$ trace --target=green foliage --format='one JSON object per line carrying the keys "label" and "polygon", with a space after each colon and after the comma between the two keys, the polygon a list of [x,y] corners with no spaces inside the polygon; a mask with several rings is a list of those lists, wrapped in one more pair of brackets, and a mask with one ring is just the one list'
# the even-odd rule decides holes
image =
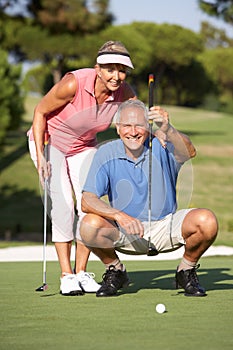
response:
{"label": "green foliage", "polygon": [[137,22],[132,24],[135,29],[143,35],[148,45],[150,46],[152,55],[151,57],[151,62],[157,61],[162,63],[163,62],[168,65],[180,66],[184,66],[189,64],[198,53],[203,51],[203,43],[201,37],[197,34],[189,30],[177,25],[173,25],[165,24],[160,25],[153,23],[143,23]]}
{"label": "green foliage", "polygon": [[233,64],[232,66],[233,58],[233,48],[215,48],[217,49],[208,50],[204,52],[200,56],[203,65],[208,73],[215,82],[220,82],[220,85],[224,87],[229,87],[233,92]]}
{"label": "green foliage", "polygon": [[[3,29],[3,34],[0,40],[5,48],[13,53],[18,60],[40,60],[46,64],[53,62],[53,66],[56,62],[56,70],[60,70],[60,74],[65,69],[64,64],[67,59],[79,58],[82,53],[82,43],[88,34],[95,34],[111,24],[113,17],[108,11],[108,0],[94,0],[90,2],[79,0],[64,0],[66,1],[55,0],[51,1],[47,0],[28,0],[27,11],[23,11],[23,7],[18,5],[13,1],[6,2],[6,8],[0,8],[0,25]],[[6,14],[5,9],[16,11],[17,15]]]}
{"label": "green foliage", "polygon": [[40,65],[36,67],[29,70],[26,74],[24,78],[24,87],[27,92],[31,92],[39,94],[45,94],[49,89],[53,83],[53,76],[52,78],[50,67],[46,66],[42,66]]}
{"label": "green foliage", "polygon": [[[145,76],[152,72],[154,73],[156,78],[157,100],[158,103],[185,105],[188,106],[196,106],[200,104],[211,85],[205,73],[201,64],[197,60],[198,54],[204,50],[203,42],[201,36],[189,30],[176,25],[172,25],[164,24],[160,25],[153,23],[142,23],[136,22],[131,25],[118,27],[118,37],[121,37],[122,29],[126,28],[130,36],[131,53],[135,63],[136,73],[137,77],[135,83],[138,92],[146,102],[147,96],[147,89]],[[140,39],[140,48],[137,46]],[[138,80],[145,83],[138,83]]]}
{"label": "green foliage", "polygon": [[[213,82],[210,76],[206,74],[202,62],[198,60],[198,56],[203,50],[203,42],[200,35],[178,26],[172,25],[159,25],[152,23],[133,23],[132,25],[116,26],[109,27],[99,33],[98,37],[90,35],[81,40],[77,44],[77,50],[81,52],[76,60],[69,59],[63,60],[63,74],[69,69],[76,69],[90,66],[94,66],[95,62],[96,53],[101,45],[110,38],[113,40],[120,40],[126,45],[131,55],[135,68],[128,80],[134,87],[138,95],[147,103],[147,75],[152,72],[155,73],[156,79],[157,102],[162,103],[187,106],[197,106],[203,103],[205,95],[215,91]],[[37,84],[40,88],[41,93],[47,92],[50,85],[44,83],[47,81],[51,82],[52,62],[50,59],[44,69],[38,68],[28,73],[26,80],[30,78],[29,86]],[[58,45],[53,46],[51,42],[49,49],[55,56]],[[76,45],[67,45],[67,53],[70,47],[76,50]],[[42,39],[39,39],[45,51],[46,49],[46,39],[44,45]],[[171,40],[175,35],[178,40]],[[37,44],[31,45],[31,51],[33,48]],[[147,36],[149,30],[151,35]],[[140,41],[140,47],[137,45]]]}
{"label": "green foliage", "polygon": [[201,61],[206,72],[211,80],[212,80],[216,87],[216,92],[218,93],[220,102],[222,105],[222,110],[227,111],[232,113],[233,111],[232,107],[233,91],[233,68],[232,64],[233,60],[233,48],[222,48],[220,47],[215,49],[204,51],[199,57],[200,61]]}
{"label": "green foliage", "polygon": [[1,125],[0,132],[0,145],[2,146],[4,142],[6,135],[6,131],[18,128],[20,124],[24,110],[23,105],[23,98],[22,94],[20,90],[20,80],[21,66],[16,66],[10,65],[7,60],[7,54],[4,50],[0,50],[0,121]]}
{"label": "green foliage", "polygon": [[40,0],[42,1],[35,0],[29,1],[28,9],[33,15],[35,24],[48,29],[50,33],[56,35],[66,33],[71,33],[80,36],[89,33],[94,33],[104,28],[112,22],[113,17],[108,11],[108,0],[97,0],[91,1],[90,6],[87,1],[79,0],[67,0],[63,1],[59,0]]}
{"label": "green foliage", "polygon": [[205,21],[201,23],[201,31],[200,33],[203,39],[206,49],[209,49],[219,47],[232,47],[233,45],[233,39],[228,37],[226,34],[225,30],[221,29],[215,27],[209,23]]}
{"label": "green foliage", "polygon": [[[227,52],[232,43],[225,33],[207,24],[203,25],[202,32],[198,34],[177,25],[135,22],[129,25],[111,26],[112,16],[108,11],[109,0],[97,0],[89,1],[75,0],[55,1],[43,0],[28,0],[28,12],[22,10],[19,5],[17,15],[7,15],[0,6],[0,28],[1,32],[0,41],[3,47],[9,52],[13,52],[18,60],[40,61],[43,67],[32,71],[27,77],[30,81],[25,81],[28,87],[34,85],[40,86],[40,93],[44,94],[66,72],[70,70],[94,66],[97,51],[104,42],[110,40],[120,40],[125,44],[131,54],[135,69],[127,80],[146,103],[147,100],[147,78],[149,73],[154,73],[156,78],[156,102],[166,104],[188,106],[213,105],[207,103],[212,95],[220,100],[220,107],[231,112],[232,87],[231,54]],[[208,66],[210,48],[224,47],[226,52],[225,58],[220,54],[217,70],[220,74],[210,74]],[[5,3],[10,8],[16,10],[16,1],[12,0]],[[227,62],[229,68],[227,70],[225,62]]]}
{"label": "green foliage", "polygon": [[199,5],[202,10],[208,14],[208,15],[217,17],[223,19],[225,22],[233,24],[233,1],[231,0],[215,0],[211,1],[205,0],[199,0]]}

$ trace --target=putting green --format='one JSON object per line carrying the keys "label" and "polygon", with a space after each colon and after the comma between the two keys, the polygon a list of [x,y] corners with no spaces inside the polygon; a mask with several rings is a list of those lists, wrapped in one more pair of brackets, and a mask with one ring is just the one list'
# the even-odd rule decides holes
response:
{"label": "putting green", "polygon": [[[197,349],[225,350],[233,348],[232,323],[233,305],[232,301],[233,281],[233,270],[232,257],[210,257],[201,259],[201,266],[198,273],[201,284],[206,288],[208,296],[203,298],[185,297],[181,291],[175,290],[173,285],[175,269],[178,261],[140,261],[131,261],[125,262],[132,284],[116,297],[108,298],[97,298],[92,294],[75,297],[64,297],[59,294],[59,268],[57,262],[47,262],[47,280],[49,288],[44,292],[35,292],[35,288],[39,287],[42,283],[42,264],[36,262],[28,263],[0,263],[1,282],[0,287],[1,312],[0,349],[39,349],[43,346],[47,349],[110,350],[127,350],[132,348],[136,350],[163,349],[192,350]],[[88,270],[95,272],[97,281],[101,281],[101,276],[104,271],[103,266],[100,262],[89,261]],[[157,303],[162,303],[166,305],[167,312],[163,314],[158,314],[155,309]]]}

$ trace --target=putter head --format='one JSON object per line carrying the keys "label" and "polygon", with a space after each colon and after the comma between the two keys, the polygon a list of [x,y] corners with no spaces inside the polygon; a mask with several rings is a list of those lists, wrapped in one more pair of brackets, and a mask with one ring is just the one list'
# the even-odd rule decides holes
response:
{"label": "putter head", "polygon": [[34,291],[38,292],[42,292],[48,289],[48,285],[45,283],[43,283],[43,285],[39,287]]}
{"label": "putter head", "polygon": [[148,247],[147,256],[155,256],[159,254],[159,252],[153,247],[150,246]]}

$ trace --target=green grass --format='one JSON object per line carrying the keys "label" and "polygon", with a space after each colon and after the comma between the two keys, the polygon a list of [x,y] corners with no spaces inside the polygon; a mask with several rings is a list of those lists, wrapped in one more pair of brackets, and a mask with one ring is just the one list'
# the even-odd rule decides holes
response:
{"label": "green grass", "polygon": [[[233,115],[186,108],[167,106],[170,116],[173,125],[190,136],[197,150],[197,156],[183,168],[184,174],[181,178],[180,199],[180,207],[207,207],[214,211],[219,221],[219,234],[215,244],[223,244],[233,246],[233,221],[232,217],[233,205],[233,164],[232,160],[233,154]],[[20,132],[9,133],[6,149],[0,163],[0,194],[1,198],[0,205],[0,238],[3,239],[6,231],[10,230],[12,234],[12,239],[22,238],[30,241],[30,234],[40,232],[42,241],[43,223],[43,210],[37,173],[28,154],[26,132],[32,122],[33,109],[38,100],[34,97],[28,97],[26,101],[26,112],[23,125]],[[99,135],[100,142],[117,137],[114,129],[110,129]],[[27,237],[18,235],[27,232]]]}
{"label": "green grass", "polygon": [[[1,312],[0,349],[24,350],[45,348],[49,349],[110,350],[128,349],[141,350],[163,349],[168,350],[202,350],[206,349],[217,350],[222,349],[227,350],[233,348],[232,327],[232,318],[233,306],[232,302],[233,270],[231,257],[210,257],[202,258],[199,276],[201,284],[206,287],[208,296],[203,298],[195,298],[185,297],[181,291],[174,290],[173,281],[177,261],[129,261],[125,262],[132,284],[113,298],[96,298],[94,294],[76,297],[64,297],[59,294],[59,268],[57,262],[48,262],[47,267],[47,277],[49,289],[44,292],[35,292],[35,288],[39,287],[42,282],[42,264],[37,262],[27,263],[0,263],[1,282],[0,287]],[[90,261],[88,270],[95,272],[99,282],[103,271],[103,265],[99,262]],[[165,303],[167,310],[165,314],[156,314],[155,307],[157,303]]]}
{"label": "green grass", "polygon": [[233,221],[232,217],[233,205],[233,159],[233,115],[193,109],[167,106],[167,108],[170,113],[172,124],[178,129],[189,135],[197,150],[197,156],[192,160],[191,164],[186,165],[185,177],[182,178],[183,191],[188,187],[185,204],[191,207],[206,207],[214,211],[219,221],[219,234],[215,243],[229,245],[233,246]]}

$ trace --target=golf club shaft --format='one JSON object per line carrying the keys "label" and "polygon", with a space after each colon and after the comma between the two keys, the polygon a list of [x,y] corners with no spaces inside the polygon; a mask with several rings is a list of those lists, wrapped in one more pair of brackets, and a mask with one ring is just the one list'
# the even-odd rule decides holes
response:
{"label": "golf club shaft", "polygon": [[44,184],[44,225],[43,244],[43,284],[46,284],[46,250],[47,232],[47,179],[45,179]]}
{"label": "golf club shaft", "polygon": [[[48,193],[48,180],[47,176],[49,176],[47,170],[45,175],[45,171],[43,176],[47,175],[44,177],[44,194],[43,196],[44,206],[44,210],[43,217],[44,215],[43,230],[44,228],[43,237],[43,284],[34,291],[38,292],[42,292],[48,289],[48,287],[46,281],[46,254],[47,234],[47,213]],[[49,136],[48,131],[45,131],[44,138],[44,153],[45,165],[43,166],[47,167],[48,165],[48,146]]]}
{"label": "golf club shaft", "polygon": [[[158,254],[158,252],[156,248],[151,244],[151,220],[152,200],[151,202],[152,196],[152,150],[153,130],[153,120],[149,120],[149,164],[148,185],[148,217],[149,229],[148,246],[148,250],[147,255],[150,256],[154,256]],[[150,73],[149,78],[149,109],[153,106],[154,88],[154,75]]]}
{"label": "golf club shaft", "polygon": [[[44,222],[43,226],[44,230],[43,241],[43,285],[47,284],[46,283],[46,253],[47,235],[47,213],[48,193],[48,187],[47,189],[48,184],[48,180],[46,177],[44,180]],[[45,130],[44,143],[44,156],[46,161],[46,165],[47,165],[48,157],[48,139],[49,139],[47,130],[46,132]]]}
{"label": "golf club shaft", "polygon": [[[149,120],[149,165],[148,184],[148,212],[149,232],[149,245],[150,247],[151,229],[151,191],[152,171],[152,140],[153,124],[153,120]],[[149,87],[149,109],[153,106],[154,88],[154,76],[153,74],[149,74],[148,89]]]}

